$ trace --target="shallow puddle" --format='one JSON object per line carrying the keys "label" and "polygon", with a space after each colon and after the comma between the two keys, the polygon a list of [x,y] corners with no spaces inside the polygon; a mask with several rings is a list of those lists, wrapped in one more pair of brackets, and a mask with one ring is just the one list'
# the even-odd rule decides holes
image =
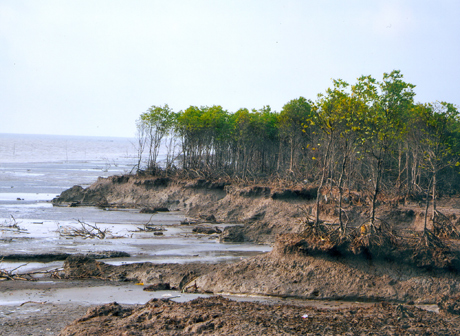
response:
{"label": "shallow puddle", "polygon": [[[62,288],[62,282],[45,281],[41,281],[42,284],[46,283],[48,285],[46,289],[22,289],[9,292],[0,292],[0,305],[23,306],[30,304],[63,304],[72,303],[80,305],[87,305],[104,304],[112,302],[116,302],[120,304],[144,304],[148,301],[154,298],[161,299],[168,299],[178,302],[184,302],[192,300],[199,297],[209,297],[213,294],[198,294],[182,293],[178,291],[171,290],[167,291],[143,291],[144,285],[128,284],[123,284],[91,286],[84,286],[85,280],[82,281],[73,281],[73,285],[79,284],[70,288]],[[281,298],[268,296],[252,295],[243,295],[221,294],[222,297],[237,301],[247,301],[268,304],[290,304],[305,307],[310,307],[321,309],[363,308],[371,306],[378,302],[364,302],[332,300],[305,300],[293,298]],[[422,309],[439,313],[439,307],[434,304],[420,304],[416,306]],[[57,287],[52,289],[54,283]]]}
{"label": "shallow puddle", "polygon": [[41,289],[29,289],[17,290],[6,293],[0,292],[0,305],[20,305],[28,302],[43,303],[74,303],[86,305],[103,304],[112,302],[116,302],[122,304],[144,304],[151,299],[156,298],[168,298],[178,302],[183,302],[192,300],[198,297],[209,297],[210,295],[180,293],[179,291],[157,291],[155,292],[143,291],[143,286],[132,284],[126,285],[118,285],[114,286],[108,285],[92,287],[82,287],[62,288],[39,290]]}
{"label": "shallow puddle", "polygon": [[[25,219],[7,218],[0,218],[0,255],[21,254],[66,253],[70,254],[81,253],[100,253],[106,251],[120,251],[129,253],[131,258],[104,259],[103,261],[113,265],[118,265],[137,262],[172,263],[203,262],[231,262],[270,251],[271,247],[267,245],[219,243],[217,235],[192,234],[194,225],[179,225],[185,217],[179,212],[171,212],[152,214],[140,214],[138,210],[130,209],[124,209],[120,211],[107,211],[93,207],[86,207],[70,208],[57,207],[46,210],[47,217]],[[0,268],[10,271],[20,266],[19,272],[41,271],[62,267],[63,262],[45,263],[3,260],[0,264]],[[89,239],[74,235],[74,230],[82,227],[83,223],[90,224],[105,232],[107,238],[101,239],[93,238]],[[147,222],[162,230],[161,235],[157,235],[153,232],[141,232]],[[67,218],[71,215],[76,215],[73,220],[62,220],[47,219],[56,215],[62,218]],[[231,224],[207,224],[222,229]],[[35,207],[32,212],[40,210]]]}

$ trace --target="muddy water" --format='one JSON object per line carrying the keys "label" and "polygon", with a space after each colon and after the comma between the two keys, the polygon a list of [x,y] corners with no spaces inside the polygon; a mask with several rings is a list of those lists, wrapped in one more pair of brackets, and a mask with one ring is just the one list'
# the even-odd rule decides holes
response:
{"label": "muddy water", "polygon": [[149,300],[153,298],[167,298],[179,302],[189,301],[198,297],[208,297],[212,295],[204,294],[188,294],[177,291],[163,291],[151,292],[143,291],[143,286],[131,284],[116,284],[112,285],[106,285],[91,287],[55,288],[56,289],[29,289],[17,290],[13,293],[0,293],[0,305],[10,305],[17,306],[29,301],[37,303],[77,303],[83,305],[103,304],[115,301],[121,304],[144,304]]}
{"label": "muddy water", "polygon": [[[178,212],[160,213],[153,215],[141,214],[136,210],[105,211],[94,207],[81,207],[75,208],[53,207],[50,200],[66,189],[76,185],[88,186],[100,176],[107,176],[130,172],[136,160],[135,151],[129,139],[88,138],[0,135],[0,255],[15,254],[60,253],[90,253],[106,251],[123,251],[130,254],[131,258],[104,259],[106,263],[117,264],[148,261],[158,263],[184,263],[197,261],[208,262],[231,262],[269,251],[269,246],[246,244],[220,244],[216,236],[196,235],[191,233],[192,227],[179,225],[184,215]],[[127,304],[143,304],[152,298],[168,297],[176,301],[190,300],[198,296],[171,291],[146,292],[134,284],[92,284],[88,286],[86,282],[65,284],[43,278],[22,288],[7,287],[7,281],[0,282],[0,306],[13,308],[0,309],[2,315],[11,313],[11,309],[29,314],[40,308],[37,303],[54,303],[86,305],[99,304],[116,301]],[[254,296],[226,296],[234,299],[267,302],[289,302],[317,307],[336,308],[370,304],[329,301],[304,301]],[[0,269],[21,273],[43,271],[62,267],[62,260],[47,263],[1,261]],[[67,234],[81,225],[79,221],[95,225],[108,233],[105,239],[85,239]],[[156,236],[151,232],[139,232],[138,228],[149,222],[164,229],[163,236]]]}
{"label": "muddy water", "polygon": [[[258,246],[247,244],[219,244],[216,236],[195,235],[191,233],[192,227],[179,225],[184,215],[177,212],[154,214],[140,214],[138,210],[107,211],[92,207],[53,207],[50,201],[64,190],[76,185],[88,186],[98,178],[131,172],[137,160],[133,139],[86,137],[45,136],[0,134],[0,255],[15,254],[60,253],[88,253],[106,251],[122,251],[130,254],[131,258],[106,261],[113,264],[147,261],[162,263],[169,262],[180,262],[203,261],[221,262],[232,261],[270,250],[269,246]],[[107,231],[106,239],[85,239],[69,235],[73,229],[82,226],[78,221],[90,224]],[[162,236],[155,236],[153,232],[141,233],[138,229],[148,222],[164,229]],[[21,272],[60,266],[57,262],[48,264],[30,263],[20,268]],[[0,267],[10,270],[23,264],[3,261]]]}
{"label": "muddy water", "polygon": [[[95,253],[107,251],[121,251],[129,253],[131,257],[127,258],[105,259],[106,263],[116,265],[135,262],[175,263],[196,262],[230,262],[269,251],[270,246],[247,244],[228,244],[218,243],[218,235],[199,235],[192,233],[193,226],[179,225],[184,216],[178,212],[161,213],[153,215],[139,214],[137,210],[114,211],[106,211],[95,208],[58,208],[57,211],[71,211],[75,215],[80,215],[81,220],[50,220],[41,218],[31,219],[15,219],[14,224],[12,219],[4,219],[5,226],[1,227],[0,249],[3,255],[12,254],[75,253]],[[74,235],[73,230],[81,228],[81,222],[90,224],[106,232],[106,239],[87,239]],[[43,263],[30,262],[20,268],[21,273],[59,267],[63,262]],[[157,237],[153,232],[143,232],[139,231],[148,222],[163,230],[162,235]],[[24,264],[24,262],[3,261],[0,267],[10,270]],[[223,228],[226,224],[214,225]]]}
{"label": "muddy water", "polygon": [[[147,261],[157,263],[218,262],[230,262],[269,251],[269,246],[245,244],[219,244],[216,234],[209,236],[192,234],[193,227],[180,225],[180,221],[184,219],[183,214],[176,212],[160,213],[153,215],[141,214],[135,209],[108,211],[93,207],[53,207],[50,201],[64,190],[76,185],[88,186],[98,178],[130,172],[137,160],[132,139],[11,135],[0,134],[0,255],[18,254],[65,253],[91,253],[107,251],[122,251],[131,254],[130,258],[103,259],[113,265]],[[178,293],[144,292],[141,287],[133,284],[118,286],[80,286],[60,287],[59,282],[50,282],[47,289],[39,289],[43,285],[43,278],[26,289],[7,289],[5,281],[0,282],[0,305],[15,305],[29,301],[63,303],[96,304],[117,301],[123,303],[144,303],[151,298],[166,295],[178,296]],[[11,261],[3,260],[0,264],[0,269],[22,273],[52,270],[63,267],[62,260],[45,263],[30,261]],[[71,235],[73,229],[81,227],[80,222],[87,223],[106,231],[106,239],[87,239]],[[162,236],[155,236],[153,232],[139,232],[146,222],[164,230]],[[180,294],[180,299],[191,299],[193,295]],[[226,224],[218,224],[222,229]]]}

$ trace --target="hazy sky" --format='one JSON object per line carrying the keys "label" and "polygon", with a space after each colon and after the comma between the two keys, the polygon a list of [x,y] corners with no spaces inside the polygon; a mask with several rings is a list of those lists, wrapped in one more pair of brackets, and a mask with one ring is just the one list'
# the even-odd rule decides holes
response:
{"label": "hazy sky", "polygon": [[135,119],[152,105],[167,104],[177,112],[191,105],[220,105],[231,112],[243,107],[258,109],[267,104],[278,112],[289,100],[303,96],[312,100],[331,85],[331,78],[341,78],[353,84],[360,75],[370,75],[380,80],[384,72],[400,69],[407,81],[416,85],[416,100],[422,102],[442,100],[460,105],[460,1],[430,0],[399,1],[381,0],[290,1],[250,0],[165,0],[161,1],[41,0],[0,0],[0,133],[22,133],[121,136],[135,136]]}

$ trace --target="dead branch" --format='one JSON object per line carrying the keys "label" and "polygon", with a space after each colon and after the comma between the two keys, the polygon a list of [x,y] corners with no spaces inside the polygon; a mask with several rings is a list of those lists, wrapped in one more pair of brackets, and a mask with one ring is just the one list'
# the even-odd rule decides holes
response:
{"label": "dead branch", "polygon": [[15,273],[16,270],[23,266],[27,265],[28,264],[23,264],[9,271],[4,269],[0,269],[0,281],[16,280],[31,281],[36,281],[36,279],[32,277],[32,275],[28,273],[21,274],[17,273]]}
{"label": "dead branch", "polygon": [[13,215],[10,215],[11,218],[9,220],[5,220],[3,224],[0,225],[0,228],[11,230],[11,229],[16,230],[20,233],[28,233],[26,229],[21,228],[19,225],[20,223],[15,219]]}
{"label": "dead branch", "polygon": [[78,220],[77,221],[81,226],[81,228],[67,227],[60,228],[59,231],[60,236],[69,237],[82,237],[85,239],[91,239],[93,238],[104,239],[109,232],[110,234],[110,230],[106,229],[102,230],[94,224],[94,225]]}
{"label": "dead branch", "polygon": [[460,238],[460,234],[455,226],[449,218],[441,212],[436,209],[433,214],[433,231],[436,236],[442,238],[452,238],[456,239]]}
{"label": "dead branch", "polygon": [[132,232],[159,232],[166,231],[166,229],[161,227],[157,227],[150,225],[145,224],[144,227],[137,227],[138,230]]}

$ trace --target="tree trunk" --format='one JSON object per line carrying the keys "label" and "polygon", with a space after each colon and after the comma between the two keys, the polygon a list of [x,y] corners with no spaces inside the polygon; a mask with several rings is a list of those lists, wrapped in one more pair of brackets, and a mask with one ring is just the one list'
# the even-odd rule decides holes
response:
{"label": "tree trunk", "polygon": [[339,203],[338,207],[339,211],[339,225],[340,231],[343,235],[345,232],[342,217],[342,204],[343,188],[342,188],[344,172],[345,172],[346,162],[348,157],[345,153],[343,159],[342,163],[341,172],[338,184],[339,194]]}
{"label": "tree trunk", "polygon": [[424,232],[425,234],[427,229],[428,213],[430,201],[430,197],[429,196],[430,192],[430,188],[432,180],[431,179],[430,183],[427,188],[426,197],[425,215],[424,222]]}
{"label": "tree trunk", "polygon": [[401,177],[403,172],[402,167],[402,153],[401,144],[399,144],[398,149],[398,175],[396,183],[396,186],[398,190],[398,194],[400,195],[401,187],[402,183],[401,182]]}
{"label": "tree trunk", "polygon": [[323,162],[322,173],[320,184],[317,191],[316,208],[316,213],[315,224],[316,226],[319,222],[319,217],[320,211],[319,206],[321,194],[321,189],[322,189],[327,168],[327,163],[329,155],[329,151],[332,141],[332,132],[329,140]]}
{"label": "tree trunk", "polygon": [[377,174],[375,183],[373,196],[372,200],[371,219],[371,224],[374,225],[375,219],[376,202],[378,193],[379,191],[381,175],[381,169],[382,163],[381,154],[378,159],[377,166]]}
{"label": "tree trunk", "polygon": [[436,171],[437,170],[433,169],[433,176],[432,191],[433,209],[433,222],[435,219],[435,215],[437,210],[436,205],[436,190],[437,186]]}

